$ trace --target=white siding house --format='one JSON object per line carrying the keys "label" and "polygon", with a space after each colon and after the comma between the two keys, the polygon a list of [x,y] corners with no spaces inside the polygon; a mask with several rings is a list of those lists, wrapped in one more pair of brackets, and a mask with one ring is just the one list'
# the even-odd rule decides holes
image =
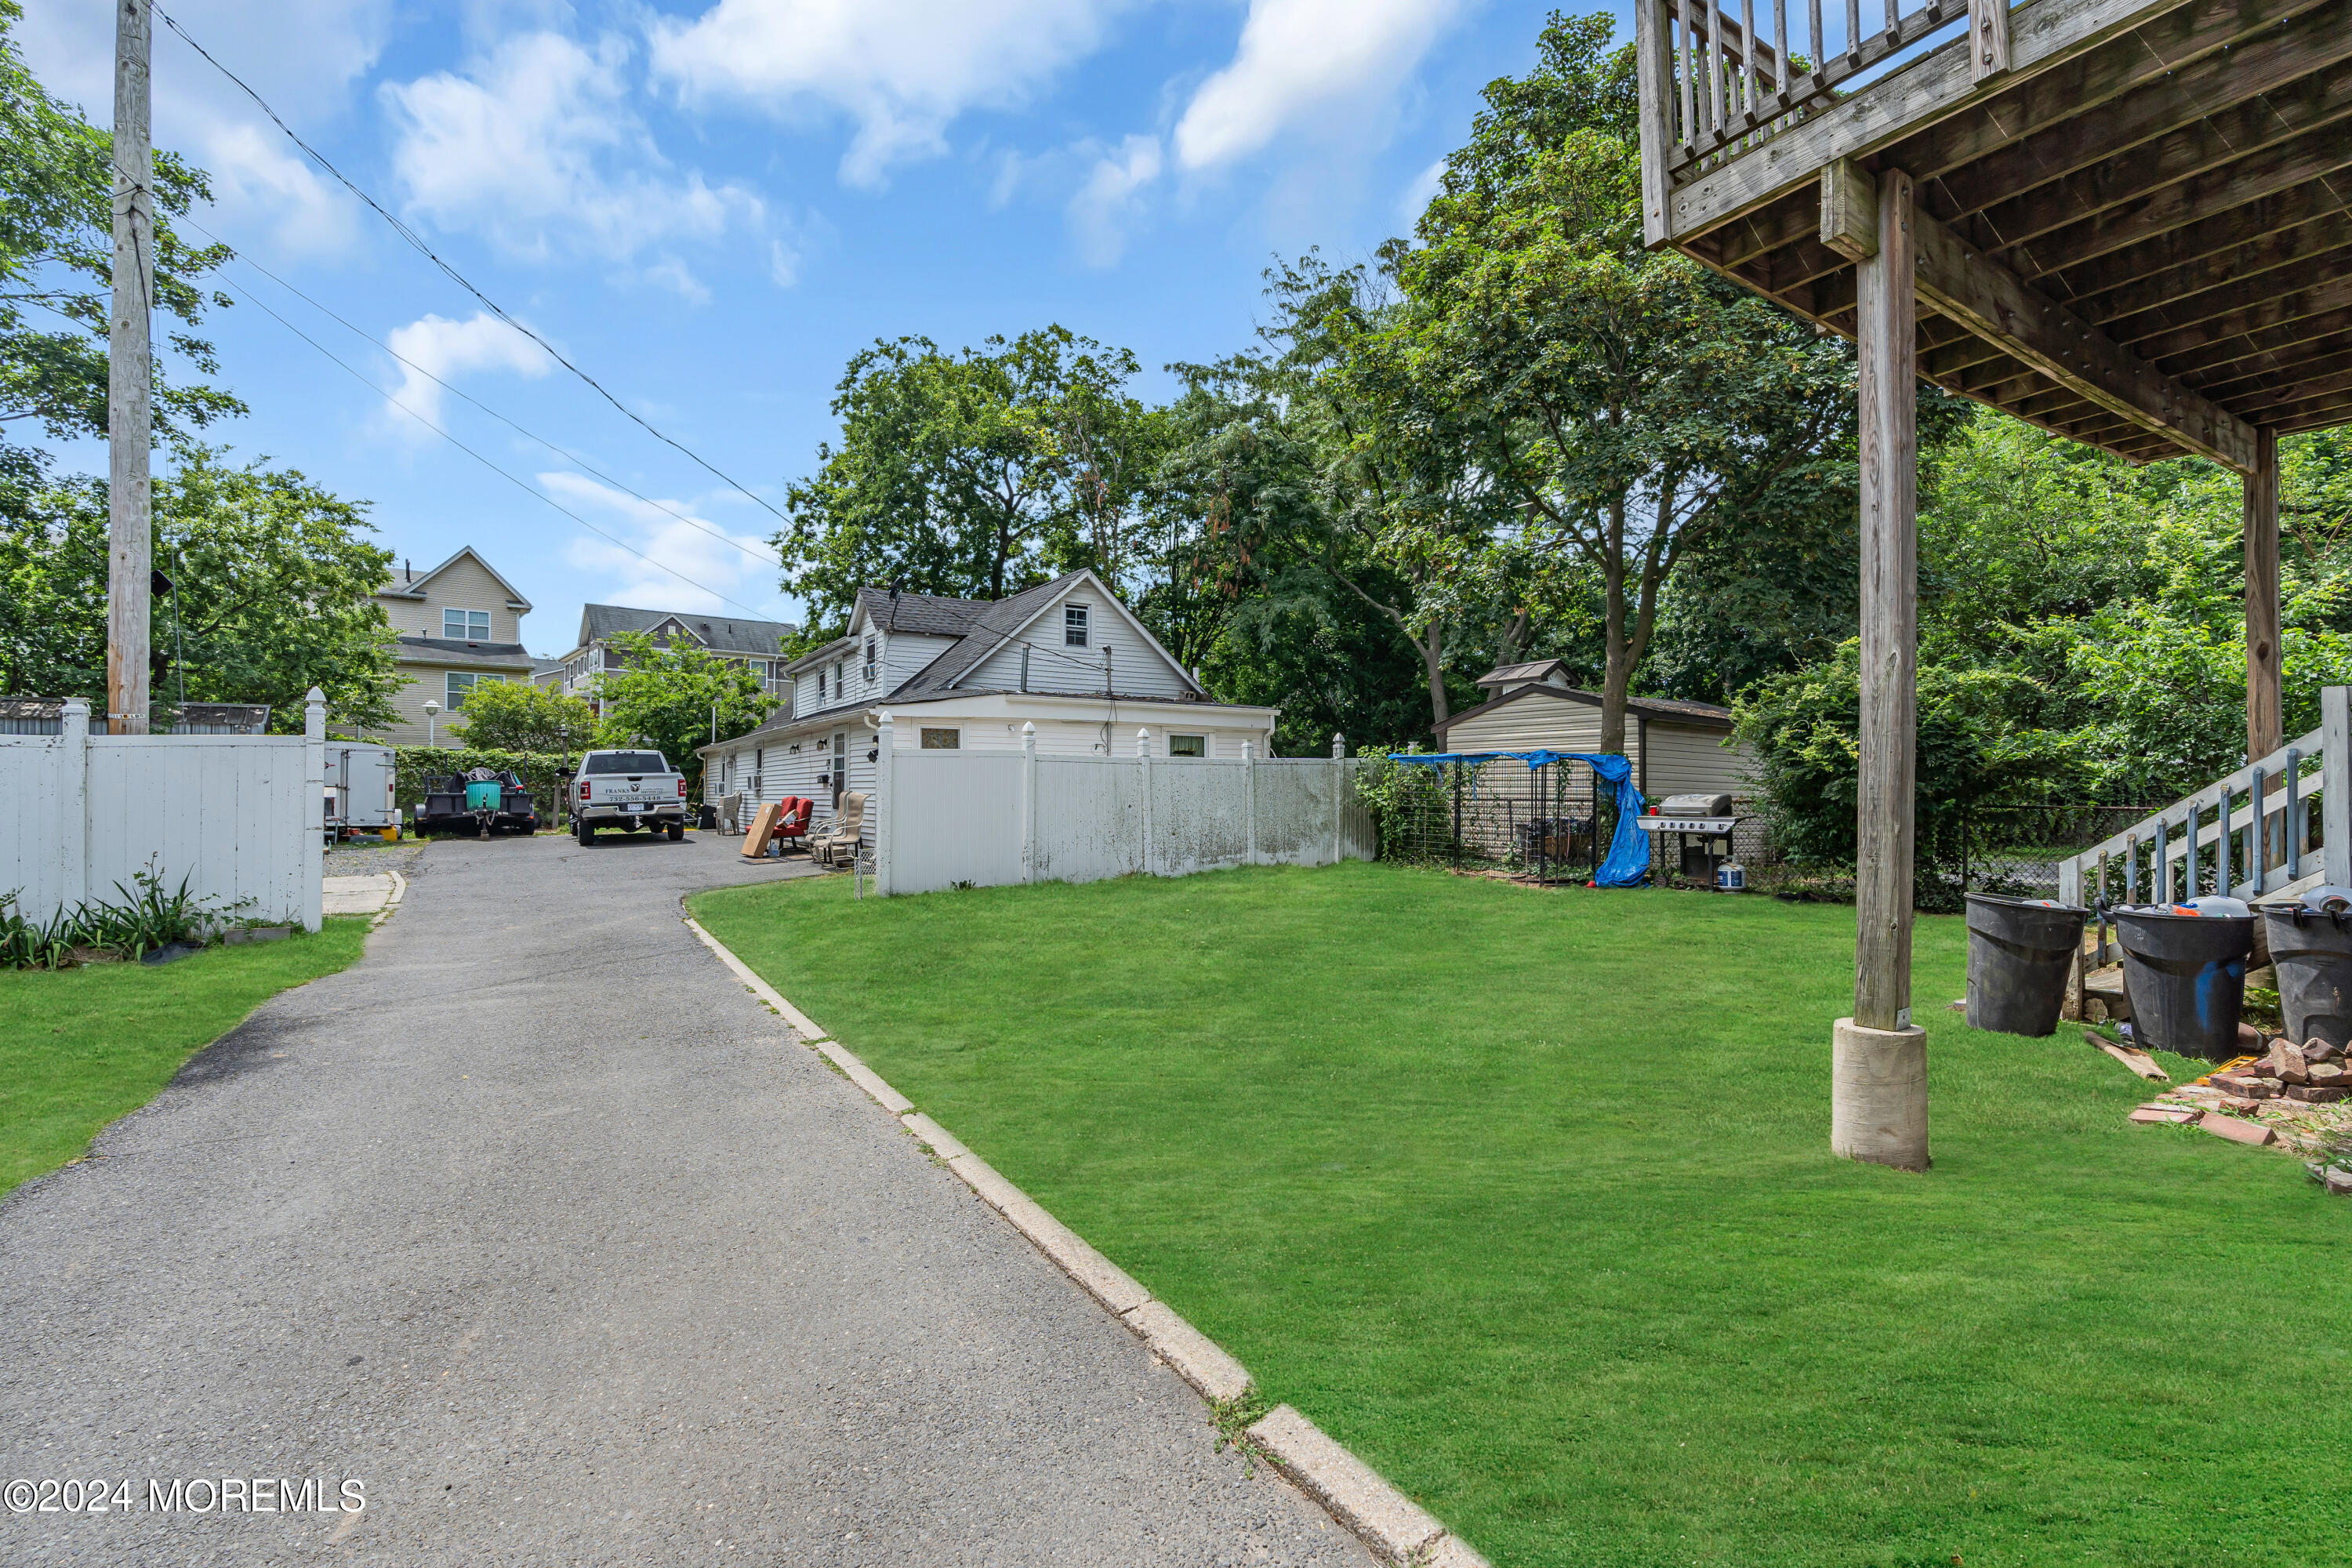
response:
{"label": "white siding house", "polygon": [[1267,756],[1277,709],[1216,704],[1089,571],[1079,571],[996,602],[972,601],[867,588],[860,593],[845,636],[793,661],[784,670],[790,703],[754,732],[703,749],[709,796],[740,793],[755,805],[795,795],[815,800],[819,820],[829,817],[839,795],[874,785],[880,711],[891,711],[897,745],[904,750],[1019,751],[1024,725],[1034,725],[1041,755],[1132,755],[1138,729],[1151,731],[1153,755],[1174,758]]}
{"label": "white siding house", "polygon": [[[1559,660],[1500,668],[1481,679],[1480,687],[1495,694],[1487,701],[1453,716],[1437,729],[1440,749],[1454,752],[1556,751],[1592,752],[1600,750],[1601,695],[1568,684]],[[1732,711],[1708,703],[1635,697],[1628,701],[1625,753],[1633,765],[1635,782],[1653,801],[1670,795],[1721,792],[1743,798],[1755,794],[1752,753],[1731,741]]]}

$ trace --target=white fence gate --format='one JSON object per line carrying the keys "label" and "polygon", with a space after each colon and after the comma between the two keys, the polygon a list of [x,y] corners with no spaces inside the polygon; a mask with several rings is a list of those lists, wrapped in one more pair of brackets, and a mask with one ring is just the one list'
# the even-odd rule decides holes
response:
{"label": "white fence gate", "polygon": [[882,716],[876,799],[869,803],[877,891],[894,894],[1033,881],[1087,881],[1139,872],[1170,876],[1250,864],[1328,865],[1341,858],[1372,859],[1376,843],[1371,818],[1355,793],[1358,761],[1343,758],[1339,742],[1328,759],[1154,759],[1142,731],[1134,758],[1041,756],[1027,725],[1020,752],[896,750],[893,721]]}
{"label": "white fence gate", "polygon": [[14,892],[21,913],[38,921],[89,900],[121,900],[117,887],[136,893],[135,876],[153,868],[168,894],[182,885],[221,914],[319,928],[321,917],[324,701],[310,690],[303,736],[214,734],[91,735],[86,702],[68,700],[58,735],[0,735],[0,797],[11,805],[0,816],[0,894]]}

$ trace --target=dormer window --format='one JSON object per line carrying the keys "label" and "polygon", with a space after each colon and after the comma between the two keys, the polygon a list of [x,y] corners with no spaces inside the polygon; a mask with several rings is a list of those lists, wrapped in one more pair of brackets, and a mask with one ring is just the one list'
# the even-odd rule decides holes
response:
{"label": "dormer window", "polygon": [[1065,606],[1065,644],[1068,647],[1084,647],[1089,646],[1089,611],[1087,605],[1069,605]]}
{"label": "dormer window", "polygon": [[488,612],[452,608],[444,608],[444,639],[487,641],[490,634],[490,619]]}

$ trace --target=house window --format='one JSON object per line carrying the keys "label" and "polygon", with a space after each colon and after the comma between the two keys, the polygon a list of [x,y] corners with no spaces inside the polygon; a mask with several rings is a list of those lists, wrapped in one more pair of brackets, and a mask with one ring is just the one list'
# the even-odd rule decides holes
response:
{"label": "house window", "polygon": [[1169,739],[1169,754],[1172,757],[1204,757],[1208,754],[1205,736],[1197,735],[1170,734]]}
{"label": "house window", "polygon": [[452,671],[446,674],[446,708],[453,713],[461,709],[467,696],[478,682],[499,680],[499,677]]}
{"label": "house window", "polygon": [[875,680],[877,673],[877,639],[869,635],[865,638],[863,647],[864,654],[863,679],[870,684]]}
{"label": "house window", "polygon": [[488,640],[490,633],[490,621],[488,612],[450,608],[444,608],[444,637],[452,640]]}
{"label": "house window", "polygon": [[1087,605],[1071,605],[1065,606],[1065,646],[1083,647],[1089,646],[1089,613]]}
{"label": "house window", "polygon": [[960,749],[960,731],[952,728],[936,728],[925,727],[920,730],[920,749]]}

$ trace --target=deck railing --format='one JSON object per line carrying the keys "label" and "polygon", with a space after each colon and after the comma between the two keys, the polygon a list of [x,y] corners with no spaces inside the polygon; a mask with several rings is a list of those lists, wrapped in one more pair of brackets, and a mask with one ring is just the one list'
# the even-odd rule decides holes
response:
{"label": "deck railing", "polygon": [[1659,67],[1643,74],[1643,111],[1665,131],[1666,170],[1676,184],[1756,145],[1837,100],[1839,86],[1950,26],[1969,21],[1972,11],[1996,16],[2006,56],[2006,0],[1867,0],[1873,15],[1865,23],[1864,0],[1803,0],[1802,37],[1792,37],[1789,0],[1769,0],[1769,15],[1759,19],[1758,0],[1641,0],[1641,30],[1654,39]]}
{"label": "deck railing", "polygon": [[[2322,691],[2322,726],[2059,864],[2060,900],[2099,908],[2182,900],[2212,891],[2253,900],[2305,882],[2352,886],[2352,688],[2330,687]],[[2110,962],[2112,944],[2100,922],[2095,963]]]}

